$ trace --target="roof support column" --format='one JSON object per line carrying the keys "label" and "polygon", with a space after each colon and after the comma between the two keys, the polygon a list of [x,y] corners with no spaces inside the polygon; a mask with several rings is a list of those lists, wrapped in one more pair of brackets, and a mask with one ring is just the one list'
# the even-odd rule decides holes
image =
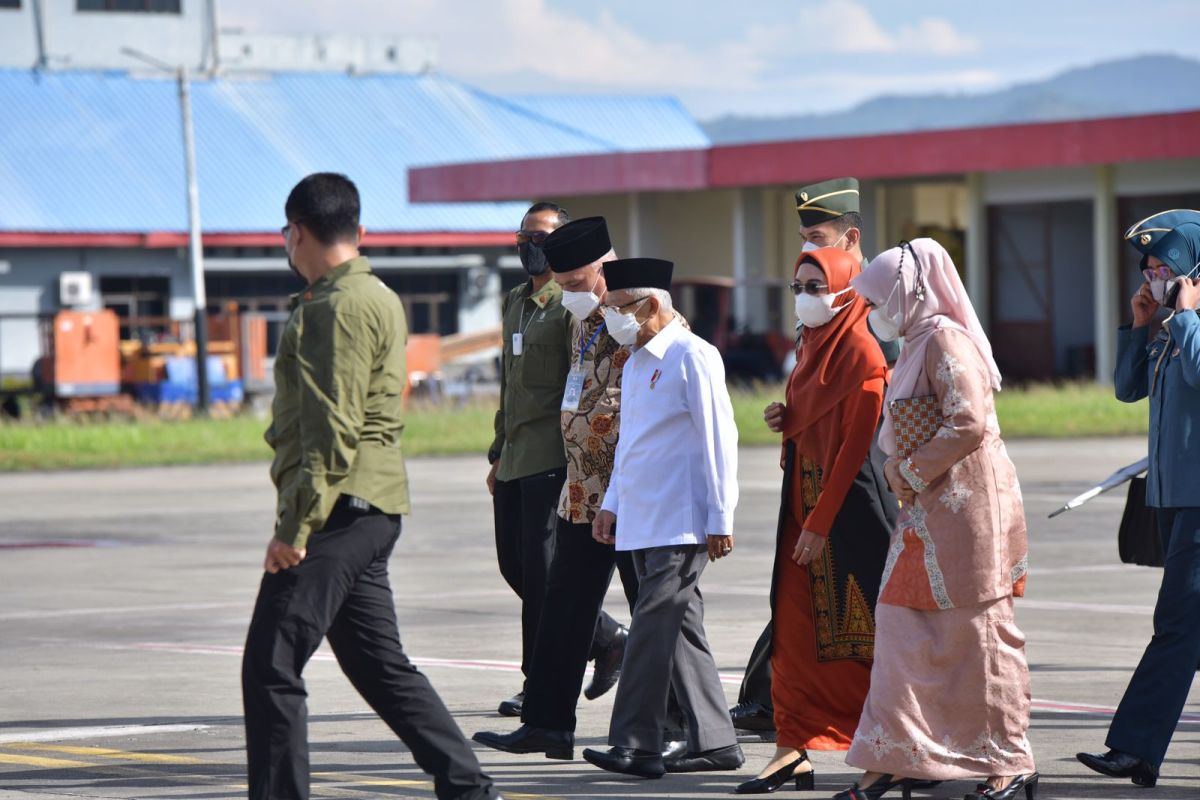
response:
{"label": "roof support column", "polygon": [[747,233],[746,228],[745,189],[738,189],[733,192],[732,203],[732,269],[734,282],[733,295],[733,311],[735,323],[738,327],[746,325],[748,309],[747,282],[748,275],[746,245]]}
{"label": "roof support column", "polygon": [[878,182],[875,186],[873,195],[874,207],[870,222],[865,224],[870,224],[874,231],[874,244],[873,251],[877,254],[895,245],[888,233],[888,195],[886,185],[882,182]]}
{"label": "roof support column", "polygon": [[735,282],[733,293],[733,307],[734,321],[740,330],[759,333],[767,329],[767,279],[764,271],[765,265],[766,231],[765,227],[763,193],[758,188],[744,188],[734,191],[732,199],[732,213],[733,275]]}
{"label": "roof support column", "polygon": [[629,240],[629,251],[626,257],[641,257],[643,252],[643,238],[641,214],[641,195],[637,192],[629,192],[627,196],[627,225]]}
{"label": "roof support column", "polygon": [[1118,292],[1117,214],[1113,165],[1100,165],[1095,168],[1095,183],[1093,203],[1093,240],[1095,371],[1097,381],[1111,384],[1115,361],[1115,341],[1117,324]]}
{"label": "roof support column", "polygon": [[990,328],[990,291],[988,252],[987,208],[984,187],[984,174],[976,172],[966,174],[967,204],[965,259],[966,287],[973,306],[985,331]]}

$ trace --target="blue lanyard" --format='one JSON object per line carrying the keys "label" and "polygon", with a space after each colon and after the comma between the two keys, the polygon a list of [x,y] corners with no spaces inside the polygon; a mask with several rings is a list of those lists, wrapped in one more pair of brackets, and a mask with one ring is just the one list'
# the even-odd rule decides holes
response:
{"label": "blue lanyard", "polygon": [[599,334],[605,327],[605,323],[602,323],[595,331],[587,343],[581,349],[579,358],[581,365],[587,352],[596,340]]}

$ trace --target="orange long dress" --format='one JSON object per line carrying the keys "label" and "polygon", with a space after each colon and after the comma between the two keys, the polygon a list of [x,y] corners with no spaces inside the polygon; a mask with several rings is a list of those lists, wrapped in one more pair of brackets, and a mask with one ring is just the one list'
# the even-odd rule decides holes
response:
{"label": "orange long dress", "polygon": [[[784,478],[773,581],[772,699],[778,746],[800,749],[847,750],[851,744],[869,688],[874,644],[874,609],[897,508],[883,475],[884,456],[875,444],[885,389],[886,365],[878,345],[866,327],[866,305],[852,293],[846,305],[828,325],[805,330],[796,367],[789,379],[784,424]],[[804,255],[823,269],[831,293],[845,288],[860,266],[843,251],[825,249]],[[804,529],[827,538],[819,556],[806,566],[797,565],[792,556]]]}

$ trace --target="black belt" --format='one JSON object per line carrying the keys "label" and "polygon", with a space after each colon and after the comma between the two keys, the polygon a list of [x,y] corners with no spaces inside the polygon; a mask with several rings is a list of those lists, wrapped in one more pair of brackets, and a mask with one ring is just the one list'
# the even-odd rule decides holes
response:
{"label": "black belt", "polygon": [[344,509],[356,514],[383,513],[382,510],[376,507],[364,499],[356,496],[345,494],[341,494],[335,504],[335,509],[339,508]]}

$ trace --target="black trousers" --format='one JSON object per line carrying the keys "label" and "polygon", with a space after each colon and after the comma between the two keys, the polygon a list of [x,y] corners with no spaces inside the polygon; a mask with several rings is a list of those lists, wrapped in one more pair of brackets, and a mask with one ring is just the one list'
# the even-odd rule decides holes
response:
{"label": "black trousers", "polygon": [[563,731],[574,731],[576,726],[576,706],[589,658],[595,655],[602,642],[617,630],[617,622],[600,611],[615,567],[619,571],[625,594],[631,610],[637,598],[637,576],[630,553],[616,551],[614,547],[597,542],[591,537],[591,523],[573,524],[559,517],[555,538],[555,552],[546,587],[545,604],[533,651],[522,717],[524,723],[537,727]]}
{"label": "black trousers", "polygon": [[1108,747],[1132,754],[1156,766],[1161,765],[1184,707],[1200,660],[1200,564],[1200,507],[1156,509],[1165,560],[1163,577],[1154,612],[1154,632],[1112,721],[1106,743]]}
{"label": "black trousers", "polygon": [[522,601],[522,653],[521,668],[528,681],[529,665],[542,612],[547,578],[554,552],[558,502],[566,471],[565,466],[557,469],[509,481],[496,481],[493,496],[496,550],[500,572],[508,584]]}
{"label": "black trousers", "polygon": [[410,749],[417,764],[434,778],[436,797],[469,800],[495,797],[495,790],[448,711],[426,677],[409,662],[400,642],[387,562],[400,533],[400,517],[375,512],[357,513],[340,502],[323,530],[309,539],[306,559],[294,568],[263,576],[245,647],[242,674],[250,800],[306,800],[309,796],[309,763],[306,720],[306,689],[300,673],[325,636],[342,669],[365,700]]}
{"label": "black trousers", "polygon": [[773,710],[771,687],[772,676],[771,667],[771,658],[773,627],[773,621],[769,621],[752,649],[738,696],[738,703],[757,703],[769,711]]}

